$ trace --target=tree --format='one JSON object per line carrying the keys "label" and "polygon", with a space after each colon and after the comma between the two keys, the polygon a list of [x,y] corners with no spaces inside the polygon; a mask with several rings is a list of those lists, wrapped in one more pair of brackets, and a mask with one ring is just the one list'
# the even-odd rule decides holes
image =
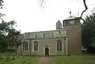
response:
{"label": "tree", "polygon": [[[20,32],[16,30],[13,26],[14,26],[16,22],[15,21],[11,21],[10,23],[9,21],[10,27],[10,29],[8,31],[7,39],[9,47],[9,48],[12,47],[11,50],[12,48],[13,52],[17,52],[15,53],[18,54],[18,49],[19,45],[21,45]],[[13,55],[13,60],[14,58],[14,54]]]}
{"label": "tree", "polygon": [[[1,55],[0,59],[2,59],[2,53],[5,52],[6,48],[7,48],[6,39],[6,34],[7,30],[6,32],[7,26],[7,25],[1,17],[5,14],[0,13],[0,17],[2,20],[2,22],[0,24],[0,49]],[[5,1],[1,0],[0,1],[0,9],[4,8],[2,6],[4,5],[2,3]]]}
{"label": "tree", "polygon": [[2,60],[2,53],[6,51],[8,45],[6,41],[6,35],[8,27],[8,24],[6,22],[2,21],[0,24],[0,46],[1,58]]}
{"label": "tree", "polygon": [[2,59],[2,53],[5,52],[6,48],[7,50],[7,45],[5,40],[5,36],[3,35],[1,35],[0,38],[0,49],[1,55],[0,59]]}
{"label": "tree", "polygon": [[[81,13],[80,17],[78,17],[79,19],[85,21],[82,17],[84,13],[84,11],[85,13],[88,8],[86,2],[86,0],[83,0],[83,3],[85,8]],[[46,0],[39,0],[40,2],[40,7],[44,6],[43,5],[43,2],[44,4]]]}
{"label": "tree", "polygon": [[[16,53],[19,46],[21,43],[21,39],[19,38],[20,36],[20,32],[15,29],[14,26],[16,22],[13,20],[14,21],[10,21],[8,22],[2,21],[0,24],[0,47],[1,57],[2,59],[2,53],[6,51],[9,51],[7,52],[12,51],[16,51]],[[14,50],[12,49],[9,50],[10,45],[11,46],[14,46]]]}
{"label": "tree", "polygon": [[82,36],[83,46],[88,49],[88,48],[92,47],[95,48],[95,13],[94,13],[91,15],[86,17],[85,21],[82,25]]}
{"label": "tree", "polygon": [[1,10],[3,7],[2,8],[3,4],[1,4],[5,1],[1,0],[0,1]]}
{"label": "tree", "polygon": [[[14,20],[7,22],[4,21],[1,17],[1,16],[5,15],[1,13],[0,14],[0,19],[2,19],[2,22],[0,24],[0,45],[1,59],[2,57],[2,53],[6,51],[15,51],[17,52],[17,50],[19,46],[21,43],[20,36],[20,32],[15,29],[14,26],[16,23]],[[1,10],[3,5],[2,3],[5,1],[1,0],[0,0],[0,4]],[[13,46],[14,48],[14,50],[13,49],[9,49],[10,46]],[[14,58],[14,57],[13,56],[13,58]]]}
{"label": "tree", "polygon": [[20,32],[14,29],[11,29],[9,32],[8,37],[7,35],[9,42],[9,46],[13,46],[14,48],[18,48],[21,43],[20,34]]}

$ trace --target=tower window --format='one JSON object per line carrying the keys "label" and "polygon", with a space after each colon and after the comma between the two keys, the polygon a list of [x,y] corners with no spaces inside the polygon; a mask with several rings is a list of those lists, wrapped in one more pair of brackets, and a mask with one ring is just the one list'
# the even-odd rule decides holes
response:
{"label": "tower window", "polygon": [[69,25],[69,21],[64,21],[64,25]]}
{"label": "tower window", "polygon": [[76,23],[75,22],[73,19],[71,22],[70,20],[70,23],[71,25]]}

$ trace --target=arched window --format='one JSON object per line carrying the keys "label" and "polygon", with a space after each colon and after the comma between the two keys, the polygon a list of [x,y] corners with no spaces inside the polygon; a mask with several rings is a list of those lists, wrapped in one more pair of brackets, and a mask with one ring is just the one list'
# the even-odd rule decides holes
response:
{"label": "arched window", "polygon": [[61,40],[57,40],[57,51],[62,51],[62,41]]}
{"label": "arched window", "polygon": [[23,44],[23,51],[28,51],[28,42],[24,41]]}
{"label": "arched window", "polygon": [[38,41],[34,41],[34,51],[38,51]]}

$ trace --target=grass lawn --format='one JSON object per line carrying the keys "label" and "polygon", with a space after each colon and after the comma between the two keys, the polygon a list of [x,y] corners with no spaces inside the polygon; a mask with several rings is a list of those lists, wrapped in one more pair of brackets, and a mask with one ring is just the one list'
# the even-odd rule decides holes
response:
{"label": "grass lawn", "polygon": [[[50,58],[52,61],[52,63],[50,64],[95,64],[95,55],[73,55],[69,56],[50,56]],[[5,58],[6,59],[4,55],[2,60],[0,60],[0,64],[37,64],[37,62],[40,57],[38,56],[24,56],[24,59],[22,60],[23,57],[22,56],[16,57],[15,56],[16,60],[10,60],[9,62],[5,62]],[[10,58],[12,58],[11,56]]]}

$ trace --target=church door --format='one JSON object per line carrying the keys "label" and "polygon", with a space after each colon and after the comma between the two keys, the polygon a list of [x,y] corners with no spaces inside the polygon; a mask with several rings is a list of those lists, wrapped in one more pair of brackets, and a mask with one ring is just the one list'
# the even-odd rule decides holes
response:
{"label": "church door", "polygon": [[49,56],[49,48],[47,46],[45,49],[45,56]]}

